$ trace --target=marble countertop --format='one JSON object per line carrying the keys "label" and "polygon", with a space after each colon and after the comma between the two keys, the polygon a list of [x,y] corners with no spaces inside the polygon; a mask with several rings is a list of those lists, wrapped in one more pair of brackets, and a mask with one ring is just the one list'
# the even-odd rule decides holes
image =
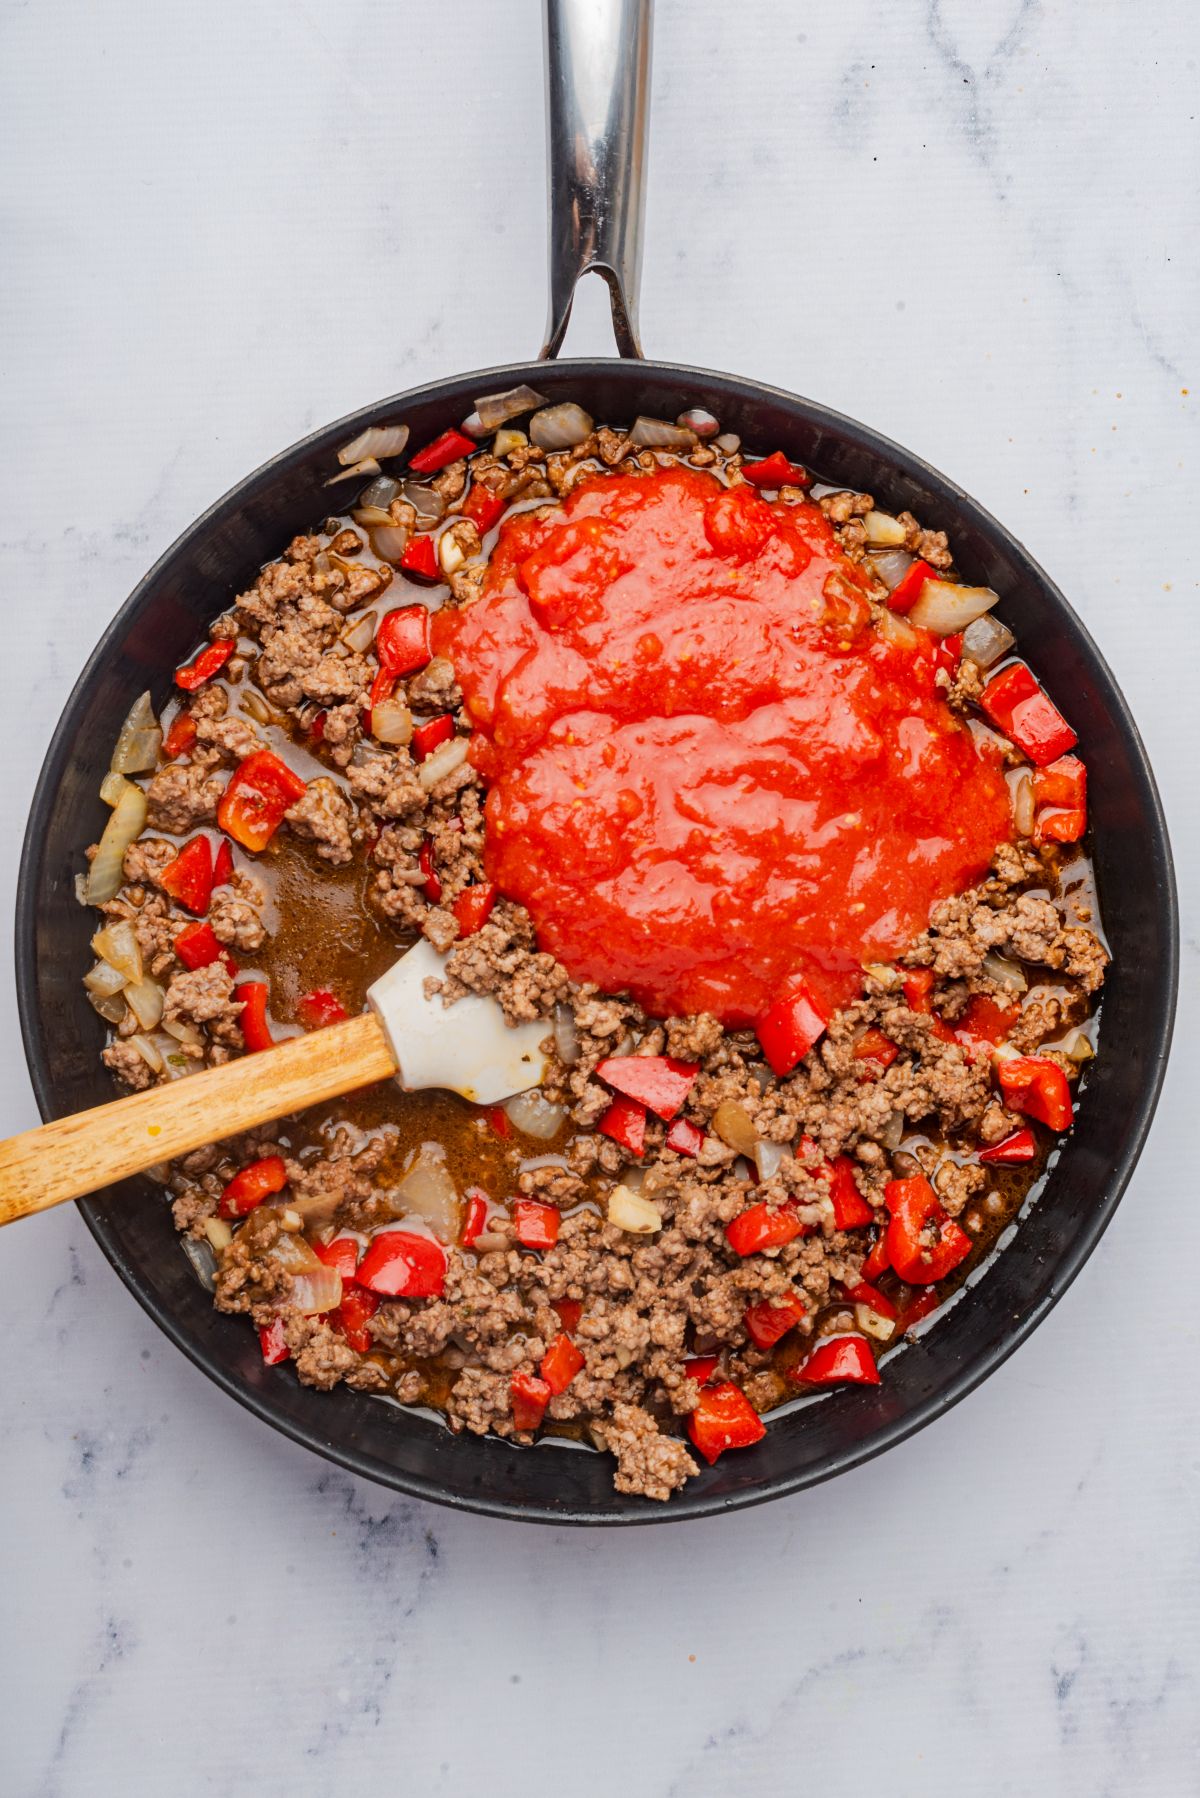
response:
{"label": "marble countertop", "polygon": [[[1179,0],[1123,8],[1077,0],[941,0],[885,7],[659,0],[642,322],[649,353],[765,378],[867,419],[944,468],[1009,524],[1066,588],[1123,684],[1157,767],[1173,829],[1184,908],[1184,978],[1177,1044],[1153,1137],[1115,1222],[1062,1306],[970,1401],[891,1455],[821,1489],[735,1517],[652,1531],[567,1533],[449,1514],[360,1483],[265,1430],[204,1380],[140,1313],[69,1208],[21,1226],[0,1241],[0,1312],[6,1318],[0,1471],[0,1790],[14,1798],[322,1793],[379,1779],[404,1792],[724,1794],[805,1787],[918,1795],[1197,1793],[1200,1743],[1197,1308],[1188,1298],[1200,1250],[1194,1170],[1200,851],[1195,504],[1199,247],[1195,99],[1200,20]],[[0,296],[8,507],[0,532],[7,629],[0,698],[9,725],[0,904],[11,913],[21,833],[37,769],[66,692],[103,625],[142,572],[202,508],[262,459],[329,417],[439,374],[532,354],[545,317],[540,21],[535,3],[319,7],[306,0],[211,0],[205,5],[10,3],[1,10],[5,280]],[[0,984],[1,1129],[35,1121],[8,973]],[[568,349],[605,350],[604,303],[581,299]],[[1130,1292],[1154,1294],[1155,1321],[1127,1329]]]}

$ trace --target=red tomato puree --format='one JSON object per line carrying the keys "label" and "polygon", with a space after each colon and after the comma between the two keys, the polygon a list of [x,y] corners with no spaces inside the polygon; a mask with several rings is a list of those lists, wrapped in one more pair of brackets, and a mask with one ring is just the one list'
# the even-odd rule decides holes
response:
{"label": "red tomato puree", "polygon": [[860,570],[842,554],[819,507],[768,502],[747,484],[729,490],[708,472],[671,467],[648,475],[583,479],[560,508],[518,515],[504,525],[478,601],[433,618],[434,651],[452,659],[476,728],[471,756],[487,780],[487,875],[531,912],[540,942],[577,978],[632,995],[657,1016],[710,1010],[729,1025],[751,1022],[800,974],[829,1011],[860,991],[863,961],[890,959],[926,927],[932,904],[977,880],[1011,830],[1008,792],[998,765],[947,707],[934,683],[936,639],[917,631],[916,647],[886,641],[871,623]]}

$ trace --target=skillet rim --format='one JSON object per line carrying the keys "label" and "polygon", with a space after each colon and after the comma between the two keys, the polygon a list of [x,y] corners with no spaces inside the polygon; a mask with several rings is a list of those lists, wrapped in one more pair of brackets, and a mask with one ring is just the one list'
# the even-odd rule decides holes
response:
{"label": "skillet rim", "polygon": [[[214,1383],[261,1421],[337,1466],[398,1492],[457,1510],[544,1524],[625,1526],[672,1522],[740,1510],[806,1489],[862,1465],[921,1430],[967,1397],[1020,1347],[1072,1284],[1104,1234],[1140,1157],[1159,1101],[1172,1039],[1178,994],[1179,916],[1176,876],[1163,807],[1147,753],[1121,688],[1069,600],[1014,535],[958,485],[917,455],[848,416],[783,389],[723,372],[658,361],[581,358],[553,362],[554,372],[588,383],[607,378],[676,380],[707,401],[716,393],[752,404],[767,401],[812,424],[831,427],[863,450],[914,476],[1035,576],[1059,611],[1065,628],[1110,693],[1113,720],[1140,786],[1139,801],[1155,871],[1154,892],[1167,952],[1159,966],[1157,1011],[1146,1023],[1145,1072],[1128,1140],[1072,1246],[1060,1254],[1045,1294],[1017,1319],[1001,1341],[978,1350],[965,1367],[951,1368],[938,1391],[878,1426],[869,1439],[832,1455],[820,1466],[766,1479],[752,1489],[725,1496],[686,1489],[664,1505],[626,1498],[620,1511],[550,1510],[526,1500],[449,1490],[438,1482],[388,1465],[278,1412],[267,1391],[252,1390],[223,1367],[205,1343],[189,1334],[123,1252],[101,1205],[92,1198],[78,1202],[84,1221],[109,1263],[157,1326]],[[21,848],[14,921],[18,1015],[34,1096],[43,1120],[58,1116],[37,992],[35,929],[40,849],[71,746],[73,719],[99,668],[178,556],[203,540],[212,525],[286,467],[404,408],[447,401],[469,387],[480,393],[546,378],[549,366],[535,361],[470,371],[374,402],[306,435],[241,479],[186,527],[142,577],[106,627],[73,685],[48,742]]]}

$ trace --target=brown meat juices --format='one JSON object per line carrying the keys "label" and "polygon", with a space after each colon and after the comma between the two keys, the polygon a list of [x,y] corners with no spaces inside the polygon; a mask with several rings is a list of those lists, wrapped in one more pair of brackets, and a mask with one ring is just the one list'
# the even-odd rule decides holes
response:
{"label": "brown meat juices", "polygon": [[[498,502],[554,507],[589,473],[637,482],[678,461],[742,488],[747,464],[736,448],[652,453],[604,429],[564,451],[541,451],[520,431],[407,487],[373,481],[367,509],[297,538],[213,626],[212,638],[237,645],[217,675],[180,699],[157,768],[145,771],[146,829],[125,851],[123,887],[100,910],[136,938],[140,979],[102,998],[112,1037],[104,1058],[126,1085],[144,1086],[248,1051],[261,1027],[274,1037],[361,1007],[367,985],[420,933],[444,951],[443,997],[491,993],[511,1020],[544,1019],[553,1062],[540,1098],[485,1112],[451,1096],[377,1088],[247,1139],[220,1141],[162,1172],[179,1226],[210,1270],[216,1305],[257,1325],[274,1378],[355,1387],[441,1408],[451,1428],[528,1441],[540,1430],[580,1436],[613,1455],[618,1490],[664,1500],[717,1454],[755,1440],[758,1413],[814,1387],[831,1350],[837,1379],[887,1377],[887,1351],[984,1256],[1039,1174],[1092,1045],[1090,1017],[1105,969],[1088,869],[1077,843],[1043,834],[1074,774],[1026,765],[1019,745],[1000,742],[1019,827],[972,888],[935,906],[924,932],[863,972],[861,988],[787,1072],[773,1072],[754,1028],[727,1029],[710,1013],[653,1018],[628,996],[577,980],[539,942],[529,913],[489,885],[484,783],[467,751],[471,725],[450,659],[432,655],[414,607],[473,605],[482,588]],[[234,774],[265,750],[286,765],[269,838],[259,851],[232,841],[232,862],[190,906],[179,899],[179,851],[197,835],[229,842],[217,819]],[[866,609],[863,627],[904,639],[872,548],[875,514],[867,497],[834,493],[820,500]],[[372,1245],[395,1230],[426,1243],[422,1276],[381,1291],[356,1278]],[[983,739],[978,702],[992,676],[947,639],[935,680]],[[627,1060],[672,1069],[679,1105],[630,1099]],[[281,1182],[240,1215],[226,1196],[232,1179],[279,1157]],[[904,516],[891,531],[935,570],[952,570],[946,541]],[[270,988],[262,1025],[250,1018],[246,982]],[[765,490],[777,505],[806,505],[801,486]],[[404,628],[379,636],[379,619],[399,610]]]}

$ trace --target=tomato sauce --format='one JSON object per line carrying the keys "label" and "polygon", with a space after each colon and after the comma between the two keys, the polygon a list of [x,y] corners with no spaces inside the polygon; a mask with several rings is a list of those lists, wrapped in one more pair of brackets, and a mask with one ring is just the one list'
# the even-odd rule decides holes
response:
{"label": "tomato sauce", "polygon": [[863,573],[843,555],[818,506],[770,503],[748,486],[728,488],[709,472],[671,466],[651,474],[587,477],[561,506],[515,516],[504,524],[478,602],[433,618],[434,652],[451,658],[476,728],[471,755],[488,781],[487,874],[532,913],[541,944],[577,978],[632,995],[655,1016],[710,1010],[729,1026],[751,1022],[800,974],[829,1010],[860,991],[862,962],[891,958],[927,925],[931,905],[982,876],[998,843],[1011,837],[1010,802],[999,764],[948,708],[934,683],[936,639],[921,631],[903,645],[885,639],[871,621]]}

